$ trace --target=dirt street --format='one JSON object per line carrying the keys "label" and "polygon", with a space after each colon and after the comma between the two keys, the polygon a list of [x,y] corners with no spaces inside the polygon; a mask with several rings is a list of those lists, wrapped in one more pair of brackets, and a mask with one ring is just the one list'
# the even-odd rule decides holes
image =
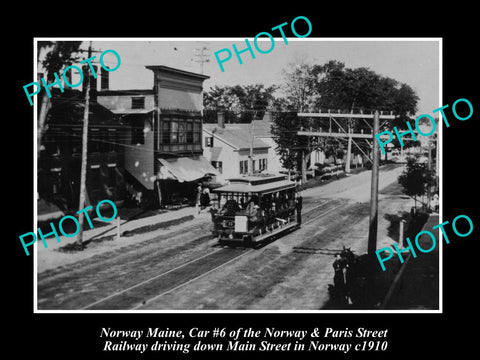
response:
{"label": "dirt street", "polygon": [[[318,219],[302,225],[301,229],[281,238],[261,249],[247,254],[234,263],[148,303],[140,309],[211,309],[234,310],[319,310],[325,305],[329,298],[327,286],[333,283],[333,250],[339,250],[343,246],[350,247],[357,254],[366,253],[368,232],[370,184],[370,172],[365,172],[318,188],[314,188],[304,192],[304,200],[309,203],[314,199],[335,197],[338,201],[334,209]],[[378,247],[387,246],[398,239],[388,232],[392,225],[389,219],[395,218],[403,212],[408,212],[414,201],[400,193],[396,180],[402,169],[398,167],[380,174],[380,190],[393,183],[384,191],[380,191],[379,202]]]}
{"label": "dirt street", "polygon": [[[258,249],[235,249],[221,248],[208,236],[210,227],[209,218],[199,219],[194,223],[173,227],[166,233],[155,233],[152,237],[145,234],[128,245],[116,247],[106,242],[96,247],[94,256],[88,258],[82,253],[75,262],[73,253],[64,265],[38,273],[38,309],[83,309],[198,310],[319,310],[328,302],[327,285],[333,282],[333,254],[344,246],[349,247],[357,254],[365,253],[367,244],[370,186],[370,170],[322,186],[303,191],[305,213],[310,212],[305,218],[301,228]],[[395,181],[403,168],[390,165],[381,169],[379,205],[378,247],[388,246],[397,239],[394,222],[413,205],[413,200],[401,194]]]}

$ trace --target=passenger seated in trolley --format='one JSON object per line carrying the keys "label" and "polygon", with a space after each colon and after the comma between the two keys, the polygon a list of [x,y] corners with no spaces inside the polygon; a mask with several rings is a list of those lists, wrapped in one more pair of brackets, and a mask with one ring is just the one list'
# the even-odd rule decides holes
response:
{"label": "passenger seated in trolley", "polygon": [[253,243],[267,239],[270,233],[274,235],[288,229],[295,229],[296,225],[295,212],[295,202],[294,198],[296,184],[280,176],[266,177],[233,179],[228,185],[212,190],[215,196],[213,202],[218,205],[212,212],[212,219],[214,226],[212,232],[214,236],[218,236],[219,242],[244,241]]}
{"label": "passenger seated in trolley", "polygon": [[226,201],[220,212],[221,215],[230,216],[234,216],[240,209],[240,208],[236,200],[234,199],[230,199]]}

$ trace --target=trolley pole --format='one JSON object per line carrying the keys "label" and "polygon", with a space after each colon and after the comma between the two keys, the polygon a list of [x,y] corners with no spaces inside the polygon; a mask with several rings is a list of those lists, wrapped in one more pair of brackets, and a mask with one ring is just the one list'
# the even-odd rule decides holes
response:
{"label": "trolley pole", "polygon": [[375,135],[379,132],[379,114],[377,109],[374,114],[373,129],[373,163],[372,167],[371,188],[370,213],[369,226],[368,244],[367,251],[369,255],[374,255],[376,250],[377,244],[377,236],[378,214],[378,188],[379,166],[379,147],[378,143],[375,139]]}

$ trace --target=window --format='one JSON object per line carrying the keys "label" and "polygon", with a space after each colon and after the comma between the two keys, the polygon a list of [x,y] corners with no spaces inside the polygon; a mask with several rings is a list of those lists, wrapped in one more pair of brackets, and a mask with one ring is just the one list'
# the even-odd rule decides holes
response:
{"label": "window", "polygon": [[162,143],[165,144],[169,144],[170,142],[170,122],[165,120],[163,120],[162,127]]}
{"label": "window", "polygon": [[259,159],[259,170],[262,171],[267,169],[267,159],[265,158],[263,159]]}
{"label": "window", "polygon": [[182,144],[186,143],[186,136],[185,121],[181,120],[179,121],[178,130],[178,141],[181,145]]}
{"label": "window", "polygon": [[193,142],[195,144],[201,144],[201,120],[197,119],[195,120],[194,121],[194,125]]}
{"label": "window", "polygon": [[213,137],[205,137],[205,147],[213,147]]}
{"label": "window", "polygon": [[187,121],[186,126],[186,142],[190,144],[193,143],[193,122],[191,121]]}
{"label": "window", "polygon": [[248,160],[244,160],[240,161],[240,174],[244,174],[248,173]]}
{"label": "window", "polygon": [[223,165],[221,161],[212,161],[211,164],[221,175],[223,171]]}
{"label": "window", "polygon": [[171,121],[170,124],[170,143],[174,144],[178,143],[178,122],[176,121]]}
{"label": "window", "polygon": [[132,97],[131,100],[131,108],[134,109],[144,109],[145,107],[145,97]]}
{"label": "window", "polygon": [[[198,144],[198,147],[201,147],[201,120],[199,119],[180,118],[180,117],[171,118],[167,115],[161,119],[162,126],[161,143],[164,144]],[[186,149],[186,147],[182,147],[180,148]],[[189,147],[191,150],[192,146]]]}

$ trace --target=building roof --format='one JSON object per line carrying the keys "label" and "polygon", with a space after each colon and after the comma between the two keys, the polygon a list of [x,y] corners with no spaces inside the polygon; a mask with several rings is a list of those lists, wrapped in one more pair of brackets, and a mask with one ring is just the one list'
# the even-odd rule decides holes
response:
{"label": "building roof", "polygon": [[[251,139],[250,124],[225,124],[224,128],[218,126],[218,124],[203,124],[203,129],[214,136],[214,137],[224,141],[226,143],[238,150],[245,149],[249,149],[252,143]],[[253,148],[267,148],[270,146],[258,138],[253,138]]]}
{"label": "building roof", "polygon": [[229,179],[229,184],[218,188],[214,189],[215,192],[226,193],[224,192],[237,193],[260,193],[265,194],[295,188],[297,184],[295,182],[285,179],[285,176],[265,175],[267,176],[247,176],[239,178],[235,178]]}
{"label": "building roof", "polygon": [[191,72],[170,67],[161,65],[147,65],[149,66],[144,66],[149,70],[172,74],[185,76],[204,80],[210,78],[210,76],[205,75]]}
{"label": "building roof", "polygon": [[265,120],[254,120],[254,132],[255,136],[260,137],[270,137],[272,136],[271,132],[271,128],[272,122]]}
{"label": "building roof", "polygon": [[[56,93],[54,97],[51,98],[51,108],[47,120],[48,124],[60,124],[64,125],[69,124],[73,125],[82,124],[83,122],[85,107],[84,93],[80,91],[76,90],[65,89],[63,93]],[[103,106],[93,99],[91,99],[89,103],[89,122],[92,124],[117,124],[118,122],[114,116],[113,112]]]}
{"label": "building roof", "polygon": [[125,95],[129,96],[142,95],[153,95],[154,93],[153,89],[124,89],[122,90],[105,90],[97,91],[97,96],[114,96]]}

